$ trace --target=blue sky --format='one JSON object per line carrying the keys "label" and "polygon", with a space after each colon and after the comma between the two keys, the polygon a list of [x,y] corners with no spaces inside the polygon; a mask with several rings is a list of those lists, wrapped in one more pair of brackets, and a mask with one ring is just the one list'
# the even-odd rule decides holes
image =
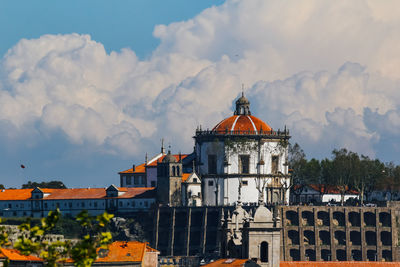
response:
{"label": "blue sky", "polygon": [[57,1],[47,0],[41,1],[18,0],[14,1],[0,1],[0,34],[1,38],[0,49],[0,55],[4,54],[22,38],[28,39],[37,38],[45,34],[66,34],[71,33],[90,34],[94,40],[101,42],[108,52],[128,47],[135,51],[141,57],[146,57],[155,49],[159,42],[152,34],[154,26],[158,24],[166,24],[176,21],[185,20],[190,18],[209,6],[220,4],[224,1],[213,1],[209,0],[197,1],[172,0],[168,1],[157,0],[139,1],[122,0],[118,1],[95,0],[81,1],[77,0],[65,1]]}
{"label": "blue sky", "polygon": [[173,152],[191,153],[193,146],[192,136],[197,126],[211,128],[224,118],[231,115],[234,102],[244,83],[246,96],[250,99],[252,113],[265,121],[275,129],[287,126],[291,131],[293,142],[298,142],[309,157],[330,157],[331,149],[344,147],[362,154],[398,163],[397,156],[400,151],[400,51],[400,4],[396,1],[280,1],[276,0],[177,1],[0,1],[0,182],[9,187],[17,187],[28,181],[61,180],[70,187],[92,186],[100,187],[119,183],[117,172],[143,162],[146,153],[153,156],[159,151],[161,137],[171,144]]}

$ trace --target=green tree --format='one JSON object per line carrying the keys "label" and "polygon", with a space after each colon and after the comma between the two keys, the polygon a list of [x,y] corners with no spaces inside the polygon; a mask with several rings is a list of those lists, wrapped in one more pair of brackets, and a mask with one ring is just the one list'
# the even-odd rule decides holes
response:
{"label": "green tree", "polygon": [[365,202],[364,201],[368,196],[376,187],[377,183],[383,179],[384,171],[384,164],[377,160],[372,160],[368,157],[362,155],[360,163],[360,175],[353,176],[352,183],[352,187],[359,192],[359,197],[361,205]]}
{"label": "green tree", "polygon": [[59,181],[41,182],[40,183],[36,182],[28,181],[28,183],[22,185],[21,189],[28,189],[32,188],[32,189],[37,187],[44,188],[62,189],[66,189],[67,188],[64,184],[63,182]]}
{"label": "green tree", "polygon": [[291,174],[292,184],[301,185],[302,185],[306,183],[305,170],[307,162],[305,153],[297,143],[293,145],[289,144],[289,155],[288,159],[289,167],[292,173]]}
{"label": "green tree", "polygon": [[360,168],[360,159],[357,153],[351,152],[343,148],[339,150],[333,150],[332,171],[333,176],[330,177],[333,184],[339,191],[341,196],[341,205],[345,204],[344,203],[344,196],[349,189],[350,189],[349,185],[353,184],[353,180],[360,179],[357,177],[361,175]]}
{"label": "green tree", "polygon": [[[38,255],[45,260],[45,265],[53,267],[58,266],[68,258],[72,259],[75,266],[84,267],[91,266],[94,261],[97,257],[97,248],[107,248],[107,245],[112,241],[111,233],[105,230],[109,221],[114,215],[105,213],[94,218],[90,217],[87,211],[83,211],[75,218],[86,233],[81,240],[73,244],[68,241],[59,241],[51,243],[44,240],[45,235],[50,232],[56,225],[60,218],[61,214],[58,209],[50,212],[48,216],[42,219],[40,225],[32,225],[29,217],[24,223],[19,226],[21,233],[14,247],[24,255],[34,254]],[[6,240],[3,234],[0,240]]]}

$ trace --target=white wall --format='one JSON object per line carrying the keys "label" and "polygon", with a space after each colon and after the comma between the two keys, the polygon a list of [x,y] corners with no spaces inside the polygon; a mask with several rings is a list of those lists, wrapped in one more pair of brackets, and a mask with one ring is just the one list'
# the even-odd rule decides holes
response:
{"label": "white wall", "polygon": [[[208,174],[208,155],[217,155],[217,174],[239,174],[239,155],[250,155],[249,170],[249,174],[253,174],[253,177],[243,178],[249,184],[246,186],[242,186],[242,202],[258,202],[258,192],[255,179],[258,173],[257,167],[261,158],[265,164],[260,166],[259,174],[271,174],[272,156],[279,156],[278,172],[288,174],[288,168],[284,165],[287,155],[287,149],[280,146],[278,140],[271,140],[261,145],[259,155],[257,146],[258,142],[254,140],[249,140],[244,149],[239,149],[235,152],[231,147],[225,146],[224,141],[216,141],[202,142],[201,145],[196,144],[197,162],[201,162],[199,169],[201,175]],[[219,190],[218,205],[227,205],[234,204],[238,199],[238,194],[239,178],[232,178],[218,179]],[[203,203],[206,205],[215,205],[215,188],[216,183],[214,178],[203,178],[203,197],[204,195]],[[229,165],[224,167],[224,159],[226,155]],[[286,201],[289,202],[289,191],[285,196]],[[213,186],[209,186],[208,183],[209,180],[213,181]],[[264,192],[264,200],[266,200],[266,195]],[[288,184],[290,179],[285,179]],[[268,177],[268,184],[270,180]]]}

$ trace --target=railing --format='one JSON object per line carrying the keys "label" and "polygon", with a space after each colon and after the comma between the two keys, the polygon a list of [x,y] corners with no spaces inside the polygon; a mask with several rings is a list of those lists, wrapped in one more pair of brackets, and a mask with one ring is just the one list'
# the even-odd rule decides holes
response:
{"label": "railing", "polygon": [[259,130],[261,131],[241,130],[233,130],[231,131],[227,129],[225,130],[217,130],[219,131],[213,130],[196,130],[196,136],[207,135],[256,135],[277,136],[289,136],[289,130],[285,130],[281,131],[281,130],[276,131],[272,130],[271,131],[267,131]]}

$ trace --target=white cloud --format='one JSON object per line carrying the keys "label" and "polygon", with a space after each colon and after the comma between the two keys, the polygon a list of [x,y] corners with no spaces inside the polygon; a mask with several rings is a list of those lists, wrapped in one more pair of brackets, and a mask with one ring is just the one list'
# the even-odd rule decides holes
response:
{"label": "white cloud", "polygon": [[[0,131],[11,125],[19,134],[39,130],[45,133],[62,131],[71,143],[82,145],[88,144],[100,147],[107,152],[141,156],[164,136],[176,147],[190,152],[193,144],[191,138],[197,125],[212,128],[218,121],[231,114],[232,103],[243,83],[249,88],[246,92],[252,102],[253,113],[278,129],[287,124],[292,130],[292,135],[309,151],[326,155],[333,146],[344,146],[371,155],[375,155],[383,130],[400,128],[398,121],[400,68],[399,39],[400,21],[396,9],[382,2],[354,1],[246,1],[231,0],[218,7],[212,7],[190,20],[155,27],[154,34],[162,42],[150,58],[142,61],[129,49],[107,54],[102,44],[91,39],[89,35],[45,35],[37,39],[23,40],[10,49],[1,62],[0,73],[0,122]],[[386,119],[375,128],[370,128],[378,114]],[[374,114],[365,112],[366,108],[374,110]]]}

